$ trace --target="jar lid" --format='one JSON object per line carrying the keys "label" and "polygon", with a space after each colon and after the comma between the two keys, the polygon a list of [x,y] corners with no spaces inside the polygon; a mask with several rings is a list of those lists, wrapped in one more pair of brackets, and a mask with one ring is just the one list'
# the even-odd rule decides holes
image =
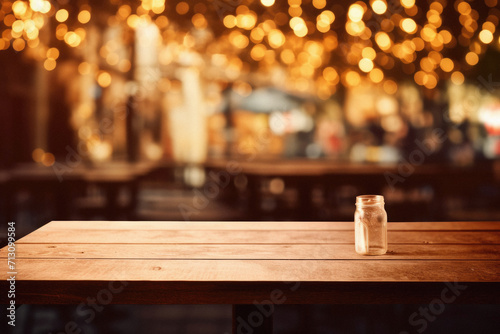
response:
{"label": "jar lid", "polygon": [[381,195],[361,195],[356,197],[356,205],[375,205],[384,204],[384,197]]}

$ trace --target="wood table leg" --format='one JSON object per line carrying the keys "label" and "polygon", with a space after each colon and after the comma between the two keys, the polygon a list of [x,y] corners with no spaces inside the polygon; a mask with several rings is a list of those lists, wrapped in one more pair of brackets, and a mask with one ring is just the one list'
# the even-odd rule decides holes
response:
{"label": "wood table leg", "polygon": [[233,306],[233,334],[271,334],[273,331],[273,319],[274,307],[271,311],[264,305],[260,308],[255,305],[248,305],[238,304]]}

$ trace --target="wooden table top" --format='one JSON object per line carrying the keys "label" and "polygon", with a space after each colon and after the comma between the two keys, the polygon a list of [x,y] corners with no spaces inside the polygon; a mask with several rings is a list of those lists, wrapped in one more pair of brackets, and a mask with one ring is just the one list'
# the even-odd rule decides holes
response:
{"label": "wooden table top", "polygon": [[[53,221],[16,242],[16,303],[65,303],[78,304],[120,284],[114,281],[121,281],[126,287],[113,295],[112,303],[177,304],[242,304],[268,300],[278,291],[284,296],[283,302],[301,304],[324,303],[429,303],[451,284],[459,286],[457,302],[474,303],[500,303],[500,222],[447,222],[389,223],[389,252],[382,256],[359,256],[354,251],[353,222],[130,222],[94,221]],[[7,247],[0,250],[3,269],[0,274],[0,288],[7,289]],[[5,302],[6,294],[1,294],[1,301]]]}

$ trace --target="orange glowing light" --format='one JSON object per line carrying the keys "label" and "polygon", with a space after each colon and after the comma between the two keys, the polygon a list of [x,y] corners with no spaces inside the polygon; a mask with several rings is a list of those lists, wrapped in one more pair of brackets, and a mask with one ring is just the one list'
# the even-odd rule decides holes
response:
{"label": "orange glowing light", "polygon": [[363,58],[359,61],[358,65],[361,70],[366,73],[370,72],[373,68],[374,66],[373,61],[367,58]]}
{"label": "orange glowing light", "polygon": [[493,40],[493,33],[489,30],[485,30],[487,29],[483,30],[479,33],[479,39],[480,39],[482,43],[486,44],[490,44]]}
{"label": "orange glowing light", "polygon": [[454,68],[454,61],[449,58],[443,58],[440,63],[440,65],[441,69],[445,72],[451,72]]}
{"label": "orange glowing light", "polygon": [[456,71],[452,73],[451,78],[452,83],[456,85],[460,85],[464,83],[465,78],[463,74],[459,71]]}
{"label": "orange glowing light", "polygon": [[104,88],[110,86],[112,80],[111,76],[108,72],[104,71],[100,71],[97,77],[97,82],[100,86]]}
{"label": "orange glowing light", "polygon": [[362,19],[364,15],[364,9],[361,5],[356,3],[357,4],[353,4],[349,7],[348,14],[349,19],[354,22],[360,22]]}
{"label": "orange glowing light", "polygon": [[400,21],[400,25],[401,29],[407,33],[411,34],[415,33],[417,29],[417,25],[415,21],[413,19],[409,18],[406,18]]}
{"label": "orange glowing light", "polygon": [[90,11],[86,10],[82,10],[78,15],[78,21],[83,24],[87,23],[89,22],[91,18],[91,14]]}
{"label": "orange glowing light", "polygon": [[472,66],[476,65],[478,63],[479,59],[478,54],[477,54],[473,52],[468,52],[470,53],[467,53],[465,58],[467,63]]}

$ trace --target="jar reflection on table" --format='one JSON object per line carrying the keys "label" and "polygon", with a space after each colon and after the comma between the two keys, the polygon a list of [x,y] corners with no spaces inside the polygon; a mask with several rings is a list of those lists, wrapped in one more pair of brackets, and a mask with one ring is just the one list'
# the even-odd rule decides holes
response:
{"label": "jar reflection on table", "polygon": [[386,253],[387,249],[387,214],[384,208],[384,200],[383,196],[377,195],[362,195],[356,197],[355,226],[355,249],[358,254],[365,255],[381,255]]}

